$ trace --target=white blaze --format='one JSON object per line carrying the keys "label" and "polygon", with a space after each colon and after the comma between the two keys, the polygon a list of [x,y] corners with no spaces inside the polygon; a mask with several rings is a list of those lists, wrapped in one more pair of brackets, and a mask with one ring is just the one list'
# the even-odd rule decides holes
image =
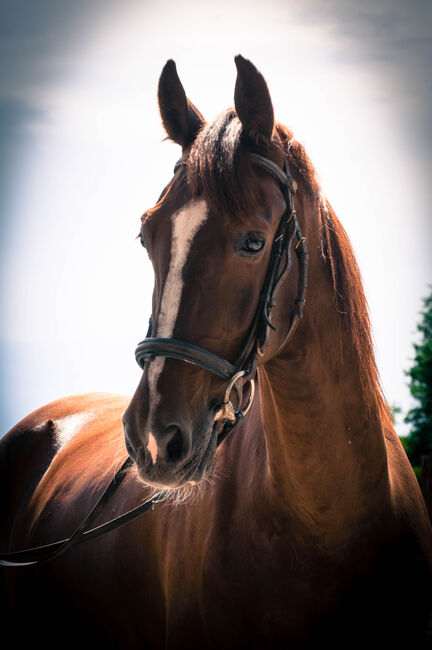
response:
{"label": "white blaze", "polygon": [[157,442],[155,438],[151,432],[149,432],[148,437],[148,441],[147,448],[150,454],[152,461],[152,465],[156,464],[158,453],[158,449]]}
{"label": "white blaze", "polygon": [[[193,240],[199,229],[204,223],[208,215],[208,210],[205,201],[201,199],[189,202],[173,215],[171,250],[170,264],[162,296],[157,326],[157,331],[152,334],[163,339],[172,337],[179,310],[183,286],[182,272],[189,254]],[[162,357],[157,357],[149,363],[148,376],[150,407],[149,420],[151,424],[153,414],[160,400],[161,396],[157,389],[157,384],[166,359]]]}

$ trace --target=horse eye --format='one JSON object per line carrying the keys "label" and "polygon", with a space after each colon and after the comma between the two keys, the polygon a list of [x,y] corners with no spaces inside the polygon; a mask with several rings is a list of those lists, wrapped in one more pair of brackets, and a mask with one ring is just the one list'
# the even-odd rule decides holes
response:
{"label": "horse eye", "polygon": [[249,253],[255,253],[259,252],[264,248],[266,241],[264,237],[260,236],[254,236],[248,236],[244,242],[242,250]]}
{"label": "horse eye", "polygon": [[138,236],[137,235],[137,239],[139,239],[141,244],[145,249],[146,247],[146,241],[144,235],[140,232]]}

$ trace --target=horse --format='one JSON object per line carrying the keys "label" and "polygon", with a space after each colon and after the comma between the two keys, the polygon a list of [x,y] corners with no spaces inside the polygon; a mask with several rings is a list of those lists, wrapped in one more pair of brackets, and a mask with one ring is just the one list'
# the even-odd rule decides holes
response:
{"label": "horse", "polygon": [[431,605],[432,530],[417,481],[395,432],[380,383],[374,355],[368,309],[355,256],[346,233],[322,191],[307,153],[288,128],[275,121],[272,100],[264,77],[250,61],[238,55],[234,105],[209,124],[186,95],[173,60],[166,62],[158,86],[159,109],[166,136],[181,147],[181,158],[155,206],[143,213],[139,238],[153,264],[155,279],[149,332],[135,353],[143,371],[133,399],[107,394],[86,394],[61,399],[32,413],[13,428],[1,441],[2,552],[20,551],[70,536],[129,458],[122,478],[95,519],[99,524],[151,498],[154,506],[136,520],[33,566],[3,569],[4,622],[17,648],[40,642],[46,648],[82,647],[164,650],[314,649],[319,648],[428,648],[428,623]]}

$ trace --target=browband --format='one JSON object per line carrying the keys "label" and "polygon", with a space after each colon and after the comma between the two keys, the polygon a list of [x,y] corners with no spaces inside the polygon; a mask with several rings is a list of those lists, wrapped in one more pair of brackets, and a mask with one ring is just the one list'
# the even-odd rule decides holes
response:
{"label": "browband", "polygon": [[288,186],[294,195],[297,190],[297,184],[292,177],[286,164],[285,172],[278,165],[269,159],[256,153],[252,153],[248,156],[253,160],[254,164],[264,169],[268,172],[275,176],[278,181],[284,185]]}

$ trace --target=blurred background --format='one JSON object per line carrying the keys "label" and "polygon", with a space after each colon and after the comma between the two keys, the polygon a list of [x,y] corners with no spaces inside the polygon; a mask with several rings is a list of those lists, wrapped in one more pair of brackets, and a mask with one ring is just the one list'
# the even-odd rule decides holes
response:
{"label": "blurred background", "polygon": [[168,180],[180,150],[164,140],[156,99],[158,77],[167,58],[174,58],[187,94],[209,121],[232,104],[235,79],[234,55],[240,53],[254,62],[268,81],[277,119],[288,126],[305,146],[317,170],[324,191],[346,229],[356,251],[370,308],[379,369],[387,401],[402,408],[395,424],[400,435],[408,431],[402,417],[412,405],[404,371],[411,366],[419,312],[432,280],[431,242],[432,169],[432,4],[427,0],[363,0],[274,0],[160,1],[131,0],[0,0],[0,137],[1,320],[0,325],[1,433],[42,404],[69,394],[96,391],[132,394],[141,376],[134,359],[135,344],[146,335],[153,279],[151,269],[137,238],[140,215],[153,204]]}

